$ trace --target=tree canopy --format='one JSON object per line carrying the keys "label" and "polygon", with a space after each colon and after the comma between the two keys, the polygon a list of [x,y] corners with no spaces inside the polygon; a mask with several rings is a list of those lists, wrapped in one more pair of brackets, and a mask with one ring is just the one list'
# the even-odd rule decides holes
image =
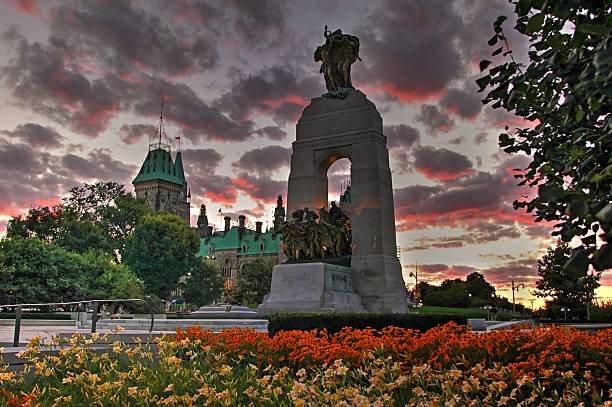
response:
{"label": "tree canopy", "polygon": [[537,281],[535,295],[541,297],[549,297],[551,298],[547,305],[553,305],[569,307],[574,310],[584,308],[586,304],[591,302],[595,295],[595,290],[599,285],[598,281],[601,273],[590,273],[570,268],[571,269],[563,268],[571,256],[571,247],[566,242],[560,242],[554,247],[550,247],[547,252],[538,263],[538,273],[541,279]]}
{"label": "tree canopy", "polygon": [[220,298],[223,286],[223,282],[217,270],[212,263],[204,262],[200,259],[195,261],[190,272],[182,285],[183,291],[183,298],[190,304],[198,307],[203,305],[207,305]]}
{"label": "tree canopy", "polygon": [[98,298],[111,298],[138,297],[142,295],[142,283],[127,267],[114,263],[109,255],[91,251],[83,255],[69,251],[59,246],[34,237],[23,238],[15,237],[0,241],[0,296],[3,302],[15,303],[62,302]]}
{"label": "tree canopy", "polygon": [[271,286],[273,264],[260,260],[257,260],[244,264],[240,272],[240,278],[233,291],[229,301],[243,305],[254,305],[262,303],[264,296],[270,292]]}
{"label": "tree canopy", "polygon": [[537,189],[537,196],[514,202],[515,208],[526,208],[527,212],[534,212],[536,221],[556,222],[554,234],[566,242],[580,236],[580,242],[564,267],[571,272],[585,272],[590,264],[597,270],[612,268],[612,106],[612,15],[609,2],[600,0],[572,1],[513,0],[518,20],[514,28],[530,40],[529,61],[527,65],[517,62],[512,56],[503,27],[506,17],[501,15],[494,24],[494,34],[488,44],[495,47],[492,58],[509,57],[496,65],[488,60],[481,61],[480,66],[487,74],[477,80],[481,91],[489,90],[482,103],[491,103],[493,108],[502,108],[533,124],[523,128],[507,129],[499,137],[499,145],[508,153],[529,155],[533,160],[517,177],[522,179],[519,185],[526,184]]}
{"label": "tree canopy", "polygon": [[202,261],[195,256],[199,248],[199,237],[195,230],[186,226],[183,220],[176,215],[166,214],[146,215],[127,238],[123,261],[144,281],[147,293],[156,295],[161,298],[168,298],[172,290],[178,287],[180,277],[185,276],[192,271],[195,261]]}

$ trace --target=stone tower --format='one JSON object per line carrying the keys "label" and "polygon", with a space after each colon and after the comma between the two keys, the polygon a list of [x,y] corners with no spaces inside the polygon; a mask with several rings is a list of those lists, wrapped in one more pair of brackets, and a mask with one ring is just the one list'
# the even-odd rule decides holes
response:
{"label": "stone tower", "polygon": [[173,161],[163,124],[163,100],[158,131],[156,136],[157,140],[149,144],[149,150],[138,174],[132,182],[137,197],[146,200],[151,208],[160,213],[168,213],[177,215],[183,219],[188,226],[190,225],[190,194],[184,174],[181,151],[177,152]]}

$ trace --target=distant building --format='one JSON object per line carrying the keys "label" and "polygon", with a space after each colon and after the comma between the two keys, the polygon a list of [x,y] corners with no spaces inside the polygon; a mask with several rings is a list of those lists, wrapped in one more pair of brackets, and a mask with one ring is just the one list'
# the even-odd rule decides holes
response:
{"label": "distant building", "polygon": [[190,223],[190,194],[184,174],[181,151],[177,152],[173,161],[163,124],[163,109],[155,141],[149,144],[149,150],[138,174],[132,182],[137,197],[146,200],[151,208],[156,212],[175,214],[182,218],[189,227]]}
{"label": "distant building", "polygon": [[[278,263],[279,244],[282,236],[276,232],[278,226],[269,230],[262,231],[263,222],[255,222],[255,229],[246,228],[246,218],[243,214],[238,217],[238,226],[231,226],[231,220],[229,216],[224,217],[225,226],[222,231],[214,231],[212,226],[208,226],[208,218],[206,212],[206,206],[202,204],[198,221],[198,232],[201,238],[198,256],[212,262],[216,265],[225,281],[225,288],[232,287],[241,276],[241,271],[244,265],[256,260],[262,260],[273,265]],[[284,210],[282,198],[279,194],[275,214],[275,225],[279,225],[284,219]]]}

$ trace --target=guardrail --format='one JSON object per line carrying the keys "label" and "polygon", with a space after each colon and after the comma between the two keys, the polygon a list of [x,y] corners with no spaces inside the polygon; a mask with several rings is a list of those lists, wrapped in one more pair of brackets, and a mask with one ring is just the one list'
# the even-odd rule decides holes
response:
{"label": "guardrail", "polygon": [[70,305],[93,304],[93,309],[91,329],[91,333],[96,333],[99,307],[101,303],[112,303],[110,304],[121,302],[143,302],[148,305],[151,317],[151,320],[149,332],[153,332],[154,320],[154,315],[151,304],[147,301],[143,299],[109,299],[103,300],[95,299],[93,300],[89,300],[66,302],[45,303],[17,304],[12,304],[0,305],[0,309],[5,308],[15,308],[16,313],[13,344],[14,348],[19,346],[19,341],[21,322],[23,310],[24,307],[36,307],[58,305]]}

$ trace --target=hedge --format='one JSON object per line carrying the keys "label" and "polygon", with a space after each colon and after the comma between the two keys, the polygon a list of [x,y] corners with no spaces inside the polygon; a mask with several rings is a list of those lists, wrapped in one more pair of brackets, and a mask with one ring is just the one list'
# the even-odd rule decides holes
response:
{"label": "hedge", "polygon": [[405,314],[389,313],[385,314],[369,313],[312,313],[285,312],[272,314],[268,316],[269,323],[268,330],[271,336],[281,331],[324,329],[331,334],[338,332],[345,327],[350,327],[356,329],[372,328],[378,330],[389,326],[393,326],[422,331],[426,331],[436,326],[451,322],[461,325],[467,324],[467,317],[463,315],[439,314]]}
{"label": "hedge", "polygon": [[[47,313],[43,312],[38,312],[28,313],[24,312],[22,315],[22,319],[50,320],[70,320],[71,318],[70,314]],[[0,315],[0,319],[16,319],[16,313],[12,312],[2,312]]]}

